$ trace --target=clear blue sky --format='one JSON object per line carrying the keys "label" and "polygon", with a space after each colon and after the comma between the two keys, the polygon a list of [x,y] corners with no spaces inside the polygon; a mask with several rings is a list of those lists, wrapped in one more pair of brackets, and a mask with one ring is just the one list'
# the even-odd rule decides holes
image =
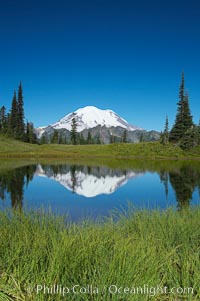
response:
{"label": "clear blue sky", "polygon": [[87,105],[94,105],[103,109],[110,108],[132,123],[148,130],[154,129],[159,130],[163,129],[166,115],[169,116],[170,127],[174,121],[177,106],[178,94],[182,69],[185,73],[186,87],[189,93],[191,110],[196,124],[200,116],[200,0],[170,0],[166,1],[144,0],[58,0],[54,1],[36,0],[7,0],[0,2],[0,104],[10,108],[14,89],[18,88],[19,80],[23,85],[26,117],[37,126],[47,125],[56,121],[70,112]]}

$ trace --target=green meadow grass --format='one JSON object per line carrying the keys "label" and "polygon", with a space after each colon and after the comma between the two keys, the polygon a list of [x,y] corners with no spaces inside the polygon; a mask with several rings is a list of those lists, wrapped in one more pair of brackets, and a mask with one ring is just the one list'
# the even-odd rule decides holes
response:
{"label": "green meadow grass", "polygon": [[79,158],[83,157],[94,158],[102,157],[106,158],[110,157],[127,158],[135,157],[142,158],[144,157],[153,159],[160,158],[171,158],[176,159],[183,158],[200,158],[200,147],[197,147],[188,151],[184,151],[180,148],[172,144],[163,145],[158,142],[146,142],[134,144],[124,144],[94,145],[60,145],[56,144],[42,145],[35,145],[21,142],[1,135],[0,138],[0,158],[64,158],[68,157]]}
{"label": "green meadow grass", "polygon": [[[65,217],[58,217],[51,215],[37,212],[24,214],[8,212],[0,212],[0,300],[50,301],[65,300],[75,300],[79,301],[90,300],[120,300],[127,301],[168,300],[172,301],[179,300],[200,300],[200,208],[194,208],[183,212],[168,210],[163,212],[155,211],[132,211],[121,213],[117,213],[103,221],[84,221],[78,224],[70,224]],[[154,288],[158,287],[179,288],[193,288],[193,293],[183,293],[165,294],[160,291],[156,295],[138,294],[123,293],[113,294],[107,290],[112,285],[125,288],[142,287],[146,286]],[[36,293],[36,285],[45,285],[50,288],[54,285],[71,288],[75,285],[86,287],[91,284],[94,288],[98,287],[98,294],[69,293],[63,297],[58,294]]]}

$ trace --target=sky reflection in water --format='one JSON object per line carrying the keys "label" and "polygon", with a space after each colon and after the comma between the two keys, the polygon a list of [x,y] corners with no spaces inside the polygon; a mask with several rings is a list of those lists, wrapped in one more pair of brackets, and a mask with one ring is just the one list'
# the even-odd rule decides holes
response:
{"label": "sky reflection in water", "polygon": [[199,203],[200,174],[198,165],[184,164],[178,168],[177,167],[167,171],[162,168],[156,171],[142,168],[118,169],[113,169],[106,167],[94,167],[70,165],[65,164],[59,165],[34,165],[26,166],[4,172],[0,172],[0,209],[9,207],[20,208],[36,209],[44,207],[47,211],[49,207],[54,212],[58,214],[68,213],[73,221],[83,217],[94,217],[108,215],[114,209],[127,208],[129,202],[136,208],[157,209],[164,209],[171,206],[180,210],[191,205]]}

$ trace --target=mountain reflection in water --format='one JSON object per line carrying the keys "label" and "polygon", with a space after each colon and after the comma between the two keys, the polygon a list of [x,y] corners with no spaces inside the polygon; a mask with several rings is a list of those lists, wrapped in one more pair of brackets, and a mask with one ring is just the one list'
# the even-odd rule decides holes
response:
{"label": "mountain reflection in water", "polygon": [[[174,191],[177,203],[177,207],[179,210],[189,206],[193,197],[193,193],[200,190],[200,168],[195,168],[189,164],[183,164],[182,166],[166,170],[162,168],[156,168],[156,170],[140,168],[120,169],[113,169],[106,167],[95,167],[75,165],[68,165],[64,164],[58,165],[46,165],[38,164],[25,166],[4,172],[0,172],[0,199],[4,202],[9,197],[12,207],[22,209],[24,198],[24,192],[32,181],[36,178],[44,177],[55,181],[59,183],[68,190],[81,197],[90,198],[95,198],[101,195],[110,195],[115,193],[120,187],[127,185],[129,181],[134,181],[139,178],[143,178],[146,173],[159,176],[161,183],[165,190],[166,199],[168,198],[169,188]],[[156,198],[159,199],[159,193]]]}
{"label": "mountain reflection in water", "polygon": [[142,174],[137,172],[132,171],[120,170],[112,170],[108,168],[102,167],[76,166],[74,165],[65,167],[65,170],[55,170],[51,167],[38,165],[35,174],[39,176],[44,176],[54,180],[58,182],[66,188],[71,191],[79,195],[87,197],[94,197],[98,195],[105,194],[110,194],[115,192],[118,188],[127,183],[129,179],[132,179]]}

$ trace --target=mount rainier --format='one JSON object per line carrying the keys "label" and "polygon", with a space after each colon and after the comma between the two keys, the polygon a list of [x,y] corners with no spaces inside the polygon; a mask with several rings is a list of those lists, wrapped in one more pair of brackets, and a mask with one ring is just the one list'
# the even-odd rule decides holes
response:
{"label": "mount rainier", "polygon": [[70,142],[70,135],[72,120],[74,115],[77,123],[77,132],[83,135],[83,139],[87,139],[89,131],[94,142],[97,135],[102,143],[109,143],[111,138],[111,137],[115,137],[115,141],[117,142],[121,141],[121,138],[125,130],[127,131],[128,142],[138,142],[142,134],[144,139],[145,140],[157,140],[160,134],[154,131],[148,132],[136,126],[129,124],[128,122],[113,111],[108,109],[104,110],[97,108],[93,106],[87,106],[83,108],[80,108],[74,112],[70,113],[55,123],[47,126],[37,128],[36,131],[38,138],[44,138],[44,136],[48,143],[56,130],[57,130],[59,134],[66,142]]}

